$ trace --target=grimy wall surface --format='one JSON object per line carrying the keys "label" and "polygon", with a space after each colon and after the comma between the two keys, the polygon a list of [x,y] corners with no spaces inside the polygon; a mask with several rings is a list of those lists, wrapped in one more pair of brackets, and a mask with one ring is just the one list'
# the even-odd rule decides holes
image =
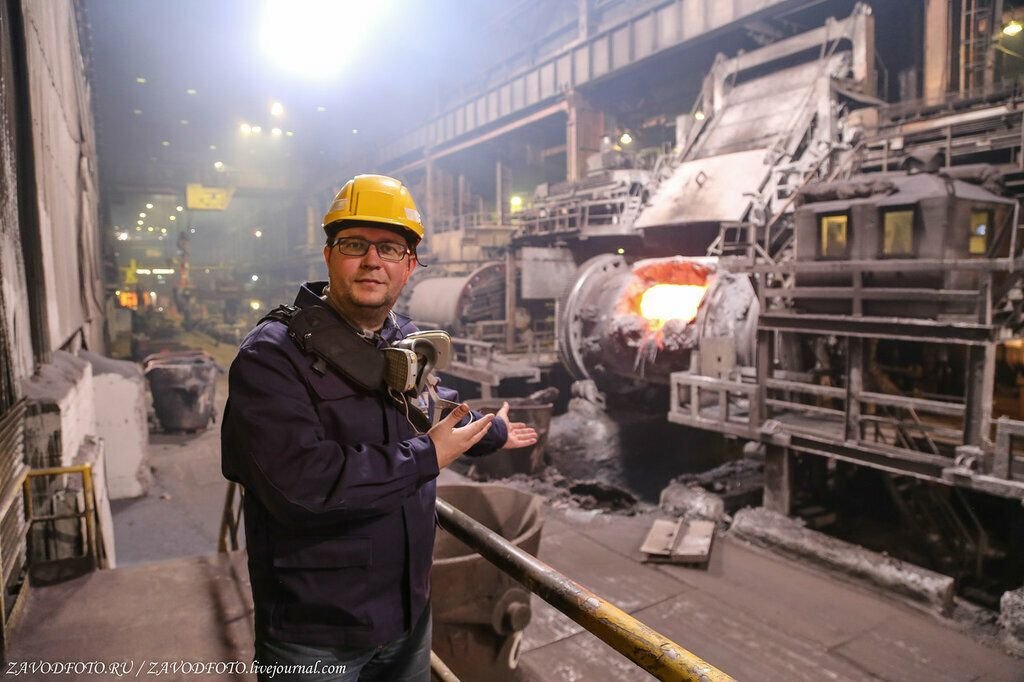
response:
{"label": "grimy wall surface", "polygon": [[75,7],[71,0],[25,1],[0,5],[0,236],[0,418],[22,395],[21,384],[59,348],[74,352],[84,346],[103,353],[102,289],[95,137],[90,96]]}
{"label": "grimy wall surface", "polygon": [[103,353],[101,260],[98,227],[98,194],[95,134],[90,94],[74,5],[70,0],[22,1],[24,39],[32,128],[31,140],[34,160],[37,225],[42,256],[42,282],[30,282],[30,286],[45,286],[45,325],[49,351],[61,348],[75,352],[81,346]]}

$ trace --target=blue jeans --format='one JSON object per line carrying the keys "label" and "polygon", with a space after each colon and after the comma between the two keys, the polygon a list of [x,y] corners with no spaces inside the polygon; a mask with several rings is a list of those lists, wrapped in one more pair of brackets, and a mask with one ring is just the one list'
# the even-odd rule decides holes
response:
{"label": "blue jeans", "polygon": [[[386,644],[368,649],[341,647],[316,647],[257,636],[256,646],[257,678],[262,682],[430,682],[431,616],[429,605],[410,632]],[[303,671],[289,670],[289,666],[303,666]]]}

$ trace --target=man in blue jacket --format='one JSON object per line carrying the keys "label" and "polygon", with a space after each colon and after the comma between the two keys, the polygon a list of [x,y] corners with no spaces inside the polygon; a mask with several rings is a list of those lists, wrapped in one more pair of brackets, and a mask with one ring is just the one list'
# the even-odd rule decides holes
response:
{"label": "man in blue jacket", "polygon": [[[416,247],[425,232],[411,195],[399,181],[382,176],[362,175],[345,184],[322,221],[328,240],[324,252],[330,281],[308,283],[300,289],[291,314],[312,312],[321,315],[316,332],[321,351],[326,337],[335,353],[318,352],[307,333],[297,333],[286,316],[263,320],[244,340],[229,373],[229,396],[222,427],[222,465],[224,476],[243,485],[245,530],[256,621],[256,659],[261,679],[428,681],[430,642],[429,578],[435,529],[435,477],[463,453],[472,456],[535,443],[536,433],[521,423],[509,423],[507,403],[497,415],[481,416],[461,403],[433,425],[409,419],[418,401],[360,380],[379,352],[416,330],[409,320],[391,310],[416,264]],[[444,398],[457,399],[455,392],[439,389]]]}

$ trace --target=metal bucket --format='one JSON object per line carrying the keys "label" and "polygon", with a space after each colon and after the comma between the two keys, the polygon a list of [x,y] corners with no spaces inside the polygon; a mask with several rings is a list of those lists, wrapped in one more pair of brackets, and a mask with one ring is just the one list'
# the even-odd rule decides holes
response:
{"label": "metal bucket", "polygon": [[[523,631],[530,620],[530,593],[518,583],[440,527],[436,536],[432,575],[433,649],[461,680],[516,680]],[[543,522],[542,498],[507,487],[492,485],[451,485],[437,488],[440,497],[526,552],[536,555],[539,547]]]}
{"label": "metal bucket", "polygon": [[511,449],[501,449],[487,456],[472,458],[465,457],[459,462],[463,465],[470,465],[466,474],[477,480],[488,480],[507,477],[519,473],[533,475],[541,472],[545,467],[544,455],[553,409],[553,403],[538,404],[523,398],[506,398],[504,399],[479,399],[466,401],[472,408],[483,413],[496,413],[505,401],[509,402],[509,421],[514,422],[523,422],[537,431],[538,441],[533,446]]}
{"label": "metal bucket", "polygon": [[216,378],[219,368],[212,356],[202,351],[181,351],[152,355],[146,358],[143,365],[152,396],[155,411],[162,428],[166,431],[195,431],[203,429],[215,418],[215,400]]}

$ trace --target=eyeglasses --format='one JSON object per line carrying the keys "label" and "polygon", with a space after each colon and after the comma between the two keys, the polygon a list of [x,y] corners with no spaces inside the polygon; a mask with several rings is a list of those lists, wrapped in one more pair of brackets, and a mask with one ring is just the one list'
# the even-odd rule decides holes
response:
{"label": "eyeglasses", "polygon": [[387,241],[373,242],[359,237],[342,237],[335,240],[333,244],[344,256],[364,256],[368,251],[371,244],[376,248],[377,253],[382,260],[393,262],[401,262],[410,251],[405,244]]}

